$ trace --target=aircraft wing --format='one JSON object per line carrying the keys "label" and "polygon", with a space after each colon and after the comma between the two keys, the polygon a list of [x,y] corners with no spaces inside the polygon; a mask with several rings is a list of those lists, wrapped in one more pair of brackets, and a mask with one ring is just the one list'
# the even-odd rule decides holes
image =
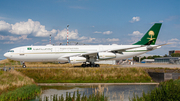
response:
{"label": "aircraft wing", "polygon": [[165,43],[167,44],[163,44],[154,46],[147,46],[147,50],[153,50],[159,48],[161,48],[161,46],[172,44],[173,43]]}
{"label": "aircraft wing", "polygon": [[62,57],[66,58],[76,56],[80,56],[91,55],[95,55],[100,52],[114,52],[118,51],[119,52],[123,52],[127,50],[132,49],[143,47],[146,47],[144,46],[138,46],[136,47],[125,48],[117,49],[111,49],[98,51],[91,52],[83,53],[73,54],[62,56]]}

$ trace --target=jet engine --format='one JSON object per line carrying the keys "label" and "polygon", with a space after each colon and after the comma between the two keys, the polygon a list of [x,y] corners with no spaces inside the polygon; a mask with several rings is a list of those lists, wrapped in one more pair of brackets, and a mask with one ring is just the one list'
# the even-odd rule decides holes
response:
{"label": "jet engine", "polygon": [[73,64],[77,63],[81,63],[86,62],[86,58],[84,57],[69,57],[69,62]]}
{"label": "jet engine", "polygon": [[153,47],[151,46],[147,46],[147,50],[153,50]]}
{"label": "jet engine", "polygon": [[61,57],[57,59],[58,62],[63,64],[64,63],[68,63],[69,62],[67,58],[63,58]]}
{"label": "jet engine", "polygon": [[116,58],[116,54],[111,52],[100,52],[98,53],[99,59],[107,59]]}

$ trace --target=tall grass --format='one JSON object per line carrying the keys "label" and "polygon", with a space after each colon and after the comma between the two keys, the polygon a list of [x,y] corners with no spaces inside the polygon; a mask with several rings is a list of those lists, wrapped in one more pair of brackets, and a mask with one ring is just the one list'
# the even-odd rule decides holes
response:
{"label": "tall grass", "polygon": [[71,95],[71,93],[66,92],[66,96],[64,98],[63,94],[60,96],[59,96],[55,94],[50,96],[44,96],[44,98],[41,98],[40,101],[108,101],[108,97],[104,95],[104,87],[101,87],[101,85],[99,85],[98,88],[95,89],[95,92],[94,92],[90,95],[89,96],[85,95],[85,91],[82,96],[79,91],[80,90],[78,90]]}
{"label": "tall grass", "polygon": [[132,68],[115,68],[111,67],[113,68],[56,68],[55,70],[55,68],[33,69],[16,69],[16,70],[29,77],[34,79],[36,83],[112,83],[131,82],[151,82],[151,77],[145,72],[143,68],[134,67]]}
{"label": "tall grass", "polygon": [[[84,92],[83,95],[80,94],[78,90],[76,91],[78,92],[74,92],[71,96],[71,93],[66,92],[66,96],[64,99],[63,95],[59,96],[55,94],[50,96],[46,96],[42,99],[41,97],[40,101],[108,101],[108,97],[105,96],[103,92],[103,94],[99,93],[99,92],[95,94],[95,93],[92,94],[88,96],[84,95],[86,94]],[[76,93],[76,97],[75,95]]]}
{"label": "tall grass", "polygon": [[29,85],[34,84],[34,80],[28,77],[27,77],[21,73],[14,70],[12,70],[5,72],[1,72],[0,75],[0,94],[3,92],[10,91],[8,90],[13,90],[19,87],[21,87],[25,85]]}
{"label": "tall grass", "polygon": [[3,92],[0,96],[0,101],[22,101],[27,100],[33,98],[37,95],[40,94],[41,90],[40,91],[40,87],[37,86],[33,84],[34,85],[27,85],[20,88],[15,89],[15,90],[4,93]]}
{"label": "tall grass", "polygon": [[[73,64],[75,65],[69,64],[60,64],[57,62],[25,62],[26,66],[29,67],[69,67],[80,66],[80,64]],[[19,61],[15,61],[10,59],[4,59],[6,60],[1,60],[0,63],[0,67],[22,67],[22,65]]]}
{"label": "tall grass", "polygon": [[22,68],[21,63],[19,61],[15,61],[10,59],[4,59],[6,60],[1,60],[0,63],[0,67],[7,67],[5,66],[9,67],[13,67],[11,66],[16,67],[17,67],[21,66]]}
{"label": "tall grass", "polygon": [[180,99],[180,80],[174,80],[176,81],[170,80],[169,81],[163,82],[159,85],[159,87],[146,94],[143,91],[142,97],[140,97],[136,95],[134,95],[134,97],[130,100],[133,101],[179,101]]}
{"label": "tall grass", "polygon": [[32,98],[36,95],[40,93],[41,92],[40,87],[36,86],[33,79],[32,79],[28,77],[27,77],[21,73],[14,70],[9,70],[11,71],[3,72],[5,71],[0,71],[0,101],[17,101],[26,100]]}

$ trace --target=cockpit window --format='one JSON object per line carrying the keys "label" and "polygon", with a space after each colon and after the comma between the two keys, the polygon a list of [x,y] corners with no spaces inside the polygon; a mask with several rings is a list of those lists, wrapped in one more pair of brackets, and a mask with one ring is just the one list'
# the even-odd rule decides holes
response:
{"label": "cockpit window", "polygon": [[10,52],[14,52],[14,50],[9,50],[11,51],[7,51]]}

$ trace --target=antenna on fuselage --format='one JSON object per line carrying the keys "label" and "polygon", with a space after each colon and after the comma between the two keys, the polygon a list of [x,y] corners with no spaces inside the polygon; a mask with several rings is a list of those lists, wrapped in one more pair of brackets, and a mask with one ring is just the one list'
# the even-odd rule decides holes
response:
{"label": "antenna on fuselage", "polygon": [[67,25],[67,46],[68,44],[68,29],[69,25]]}

